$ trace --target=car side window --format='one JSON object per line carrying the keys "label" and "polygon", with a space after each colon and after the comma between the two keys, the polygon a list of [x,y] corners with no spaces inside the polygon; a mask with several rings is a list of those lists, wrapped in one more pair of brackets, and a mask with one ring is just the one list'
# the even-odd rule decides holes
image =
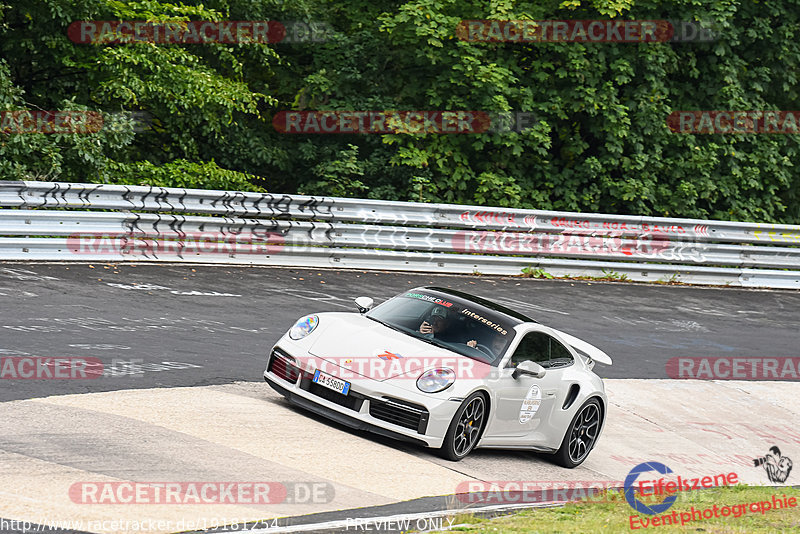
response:
{"label": "car side window", "polygon": [[570,365],[574,362],[574,358],[571,352],[562,344],[557,339],[550,337],[550,356],[549,367],[561,367]]}
{"label": "car side window", "polygon": [[528,360],[535,362],[546,368],[558,366],[558,367],[573,364],[573,357],[569,350],[556,339],[543,332],[532,332],[525,335],[511,357],[507,366],[510,368],[516,368],[519,363]]}

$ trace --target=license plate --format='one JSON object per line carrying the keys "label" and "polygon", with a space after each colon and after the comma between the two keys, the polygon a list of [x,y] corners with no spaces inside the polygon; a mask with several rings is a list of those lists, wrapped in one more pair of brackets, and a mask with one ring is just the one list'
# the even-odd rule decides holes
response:
{"label": "license plate", "polygon": [[348,394],[350,387],[350,383],[317,370],[316,370],[312,381],[332,390],[344,395]]}

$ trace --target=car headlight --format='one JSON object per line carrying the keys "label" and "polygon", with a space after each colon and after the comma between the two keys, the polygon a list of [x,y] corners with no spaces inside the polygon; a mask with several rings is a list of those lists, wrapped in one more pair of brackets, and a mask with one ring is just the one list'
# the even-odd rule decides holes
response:
{"label": "car headlight", "polygon": [[417,387],[422,391],[428,393],[436,393],[442,391],[455,382],[455,372],[449,368],[438,368],[436,369],[431,369],[423,373],[417,380]]}
{"label": "car headlight", "polygon": [[308,315],[298,320],[295,324],[289,331],[289,337],[293,340],[300,340],[308,335],[317,327],[319,320],[316,315]]}

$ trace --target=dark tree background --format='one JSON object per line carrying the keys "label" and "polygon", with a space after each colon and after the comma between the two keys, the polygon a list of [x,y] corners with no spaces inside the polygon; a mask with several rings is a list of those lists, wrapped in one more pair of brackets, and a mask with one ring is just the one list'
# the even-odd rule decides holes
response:
{"label": "dark tree background", "polygon": [[[135,132],[125,115],[118,115],[95,134],[0,134],[0,178],[150,184],[168,186],[252,190],[578,211],[800,223],[800,177],[797,171],[798,135],[691,135],[671,133],[665,119],[673,110],[798,110],[800,7],[796,1],[676,0],[505,1],[419,0],[408,2],[380,0],[210,0],[181,2],[92,0],[0,0],[0,110],[56,110],[143,111],[153,120],[150,129]],[[271,119],[280,110],[466,110],[530,112],[537,119],[528,131],[461,135],[286,135],[273,130]],[[325,42],[257,44],[75,44],[66,36],[69,24],[81,20],[272,20],[323,23],[333,29]],[[456,38],[456,26],[463,19],[593,19],[688,20],[713,29],[715,38],[708,42],[632,43],[471,43]]]}

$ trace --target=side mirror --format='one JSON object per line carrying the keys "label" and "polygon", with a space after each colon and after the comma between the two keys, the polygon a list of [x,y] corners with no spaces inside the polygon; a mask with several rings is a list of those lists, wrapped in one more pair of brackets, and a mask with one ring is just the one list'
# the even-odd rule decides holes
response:
{"label": "side mirror", "polygon": [[521,375],[531,376],[535,378],[541,378],[545,376],[546,370],[539,364],[530,360],[526,360],[518,364],[518,365],[514,370],[512,374],[513,378],[518,379]]}
{"label": "side mirror", "polygon": [[363,314],[370,310],[374,304],[374,300],[372,298],[363,296],[355,299],[355,303],[359,311],[359,313]]}

